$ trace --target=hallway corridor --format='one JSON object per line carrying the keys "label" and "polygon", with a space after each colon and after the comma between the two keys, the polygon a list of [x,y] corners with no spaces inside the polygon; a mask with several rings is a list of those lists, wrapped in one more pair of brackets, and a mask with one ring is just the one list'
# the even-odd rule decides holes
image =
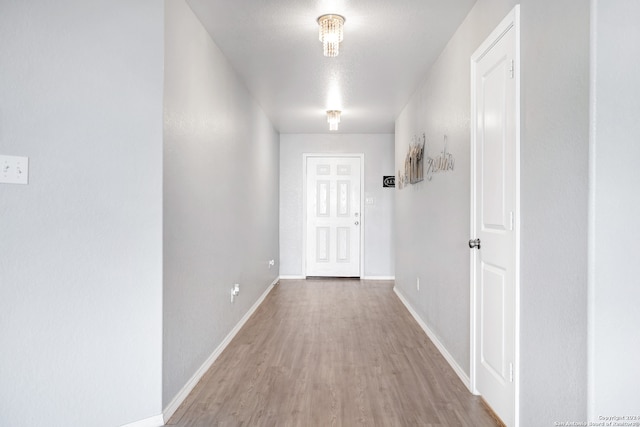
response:
{"label": "hallway corridor", "polygon": [[329,280],[281,280],[229,345],[167,424],[177,426],[468,426],[480,427],[496,425],[477,396],[472,396],[393,292],[393,281]]}

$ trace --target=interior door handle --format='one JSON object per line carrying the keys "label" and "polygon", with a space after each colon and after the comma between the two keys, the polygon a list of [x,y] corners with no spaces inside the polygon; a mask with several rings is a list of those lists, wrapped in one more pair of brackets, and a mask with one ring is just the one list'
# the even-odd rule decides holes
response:
{"label": "interior door handle", "polygon": [[474,248],[480,249],[481,247],[481,242],[479,238],[475,239],[469,240],[469,248],[473,249]]}
{"label": "interior door handle", "polygon": [[359,225],[359,221],[355,221],[354,225],[355,223],[355,225]]}

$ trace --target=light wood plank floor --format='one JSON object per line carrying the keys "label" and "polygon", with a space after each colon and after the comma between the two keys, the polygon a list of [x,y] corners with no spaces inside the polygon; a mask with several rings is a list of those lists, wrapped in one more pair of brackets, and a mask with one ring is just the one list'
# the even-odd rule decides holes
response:
{"label": "light wood plank floor", "polygon": [[283,280],[272,291],[169,421],[169,425],[184,426],[423,426],[497,426],[477,397],[469,392],[393,292],[393,282],[346,280]]}

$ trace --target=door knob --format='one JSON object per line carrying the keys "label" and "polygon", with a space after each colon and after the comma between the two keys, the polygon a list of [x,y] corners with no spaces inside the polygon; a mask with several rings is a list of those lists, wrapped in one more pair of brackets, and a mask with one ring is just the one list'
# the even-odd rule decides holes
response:
{"label": "door knob", "polygon": [[355,223],[355,225],[359,225],[359,221],[355,221],[354,225]]}
{"label": "door knob", "polygon": [[481,247],[481,242],[479,238],[475,239],[469,240],[469,248],[475,248],[480,249]]}

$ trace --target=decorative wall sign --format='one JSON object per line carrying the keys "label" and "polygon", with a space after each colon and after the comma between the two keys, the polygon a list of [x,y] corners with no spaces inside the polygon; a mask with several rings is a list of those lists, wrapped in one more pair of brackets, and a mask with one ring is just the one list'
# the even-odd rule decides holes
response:
{"label": "decorative wall sign", "polygon": [[395,186],[395,176],[383,176],[383,188],[394,188]]}
{"label": "decorative wall sign", "polygon": [[447,151],[447,137],[445,134],[444,139],[444,145],[443,149],[438,156],[434,158],[428,157],[426,161],[426,176],[428,181],[431,181],[434,173],[445,172],[454,170],[455,163],[455,159],[452,154]]}
{"label": "decorative wall sign", "polygon": [[[421,136],[413,136],[408,152],[405,159],[404,171],[398,169],[398,188],[402,189],[408,184],[414,184],[418,182],[423,181],[426,175],[427,181],[431,181],[433,174],[442,172],[453,171],[455,164],[455,159],[452,154],[447,151],[447,135],[444,136],[444,146],[439,155],[434,158],[425,156],[426,137],[424,132]],[[425,162],[426,164],[426,172],[425,169]]]}
{"label": "decorative wall sign", "polygon": [[413,137],[409,152],[407,157],[409,169],[409,182],[412,184],[422,181],[424,178],[424,153],[426,138],[424,132],[422,137]]}
{"label": "decorative wall sign", "polygon": [[414,136],[410,145],[409,150],[405,158],[404,172],[400,170],[398,172],[398,181],[399,189],[403,188],[408,184],[413,184],[422,181],[424,178],[424,152],[426,137],[424,132],[421,137],[417,136]]}
{"label": "decorative wall sign", "polygon": [[406,178],[403,172],[399,168],[397,177],[398,189],[403,189],[406,185]]}

